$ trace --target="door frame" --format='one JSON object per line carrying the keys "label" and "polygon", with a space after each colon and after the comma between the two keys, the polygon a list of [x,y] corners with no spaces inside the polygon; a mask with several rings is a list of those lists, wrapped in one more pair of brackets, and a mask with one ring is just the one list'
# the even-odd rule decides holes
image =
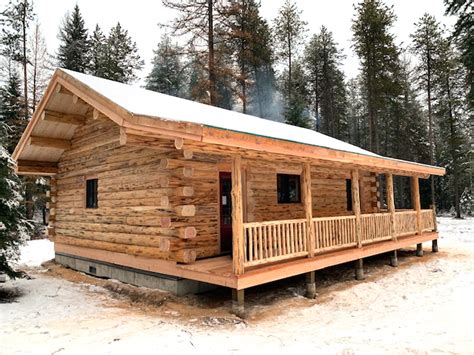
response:
{"label": "door frame", "polygon": [[[232,171],[230,163],[218,163],[217,166],[216,178],[217,182],[216,196],[217,200],[217,229],[218,233],[217,238],[218,248],[219,254],[222,254],[221,245],[221,199],[220,176],[221,173],[229,173],[231,177],[231,183],[232,181]],[[244,223],[248,221],[247,212],[247,170],[245,164],[242,167],[242,191],[243,211],[243,215]],[[232,249],[230,255],[232,259]]]}

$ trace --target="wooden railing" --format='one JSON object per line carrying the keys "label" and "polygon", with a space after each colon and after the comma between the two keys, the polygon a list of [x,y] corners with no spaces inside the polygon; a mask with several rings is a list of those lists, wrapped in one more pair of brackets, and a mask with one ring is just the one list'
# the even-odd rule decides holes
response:
{"label": "wooden railing", "polygon": [[244,266],[251,266],[278,261],[286,259],[304,256],[308,255],[307,234],[307,226],[305,218],[295,220],[287,220],[266,222],[244,223],[245,255]]}
{"label": "wooden railing", "polygon": [[351,216],[328,217],[320,218],[313,218],[313,222],[315,230],[315,252],[322,252],[347,247],[354,246],[357,244],[355,230],[355,216],[351,215]]}
{"label": "wooden railing", "polygon": [[435,230],[435,218],[434,211],[431,209],[424,209],[426,210],[421,210],[421,228],[423,232],[426,231],[431,231]]}
{"label": "wooden railing", "polygon": [[416,215],[417,215],[416,211],[410,210],[412,211],[395,212],[395,232],[397,236],[402,236],[414,234],[417,232]]}
{"label": "wooden railing", "polygon": [[362,244],[367,244],[372,242],[392,239],[390,213],[376,213],[372,214],[361,214],[361,240]]}
{"label": "wooden railing", "polygon": [[[244,223],[244,231],[245,251],[244,266],[247,267],[279,261],[292,258],[307,256],[311,248],[316,254],[339,249],[357,247],[358,243],[356,229],[356,218],[353,214],[349,216],[321,217],[312,219],[315,237],[313,246],[308,245],[309,236],[306,219],[287,220],[264,222]],[[360,220],[360,244],[366,244],[393,239],[390,213],[375,213],[373,214],[362,214]],[[408,211],[396,211],[395,216],[395,224],[394,228],[396,236],[400,237],[417,233],[417,211],[410,210]],[[421,231],[431,231],[435,229],[433,210],[421,210]]]}

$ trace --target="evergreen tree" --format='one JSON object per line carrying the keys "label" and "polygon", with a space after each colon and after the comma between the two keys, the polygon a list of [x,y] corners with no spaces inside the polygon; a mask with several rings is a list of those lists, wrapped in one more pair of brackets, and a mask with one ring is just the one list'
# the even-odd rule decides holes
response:
{"label": "evergreen tree", "polygon": [[[21,184],[19,179],[14,172],[14,164],[3,142],[0,141],[0,272],[6,273],[9,277],[13,278],[22,276],[22,273],[14,270],[11,265],[11,262],[17,260],[19,256],[19,247],[27,240],[31,227],[30,223],[24,218],[24,208],[21,203]],[[0,139],[8,136],[4,123],[0,121]]]}
{"label": "evergreen tree", "polygon": [[[221,18],[220,14],[222,10],[222,2],[218,0],[162,0],[164,6],[176,10],[179,14],[171,25],[172,33],[181,36],[187,36],[187,42],[185,46],[191,50],[197,51],[207,57],[206,62],[201,57],[199,61],[194,62],[195,65],[204,65],[202,71],[207,71],[207,78],[205,82],[200,82],[198,86],[202,87],[205,83],[207,89],[204,91],[209,93],[209,98],[205,101],[214,106],[218,105],[217,88],[217,72],[215,46],[216,42],[215,35],[215,26],[218,25]],[[194,57],[197,53],[190,53]]]}
{"label": "evergreen tree", "polygon": [[344,75],[341,66],[341,61],[343,57],[334,40],[332,33],[323,26],[319,34],[314,35],[305,50],[306,67],[309,74],[308,80],[310,88],[312,105],[316,122],[316,129],[325,134],[344,140],[348,138],[346,88],[345,90]]}
{"label": "evergreen tree", "polygon": [[20,87],[21,85],[19,74],[12,63],[9,64],[8,77],[6,83],[0,90],[0,122],[2,125],[2,132],[7,133],[2,143],[6,150],[11,154],[20,138],[28,122],[22,114],[23,110],[23,99]]}
{"label": "evergreen tree", "polygon": [[90,74],[100,77],[105,77],[108,55],[107,39],[97,23],[96,26],[90,38],[90,59],[89,70]]}
{"label": "evergreen tree", "polygon": [[31,93],[31,102],[30,106],[33,112],[35,111],[37,105],[41,98],[43,93],[46,89],[52,67],[50,57],[47,51],[46,43],[40,27],[40,23],[36,23],[30,41],[30,50],[31,56],[29,74],[30,79],[29,82],[29,89]]}
{"label": "evergreen tree", "polygon": [[30,24],[34,19],[33,6],[32,2],[25,0],[10,0],[5,10],[1,13],[0,22],[4,25],[0,42],[2,46],[1,54],[21,64],[23,77],[23,87],[22,114],[26,120],[29,118],[29,109],[28,105],[29,101],[28,92],[28,65],[30,61],[28,50],[28,39],[27,35]]}
{"label": "evergreen tree", "polygon": [[285,123],[301,127],[308,128],[312,128],[312,123],[309,116],[308,105],[308,92],[306,86],[306,77],[301,62],[298,61],[293,63],[293,79],[291,82],[291,87],[288,86],[289,78],[288,80],[289,72],[285,70],[280,78],[281,84],[281,90],[285,99],[286,105],[284,111]]}
{"label": "evergreen tree", "polygon": [[142,68],[144,64],[143,60],[140,58],[136,44],[128,34],[127,30],[123,29],[119,22],[117,25],[111,28],[109,35],[106,42],[106,56],[104,65],[99,72],[103,78],[129,84],[137,79],[136,72]]}
{"label": "evergreen tree", "polygon": [[[436,63],[440,60],[440,48],[442,40],[441,27],[434,17],[428,14],[424,14],[416,24],[416,28],[415,33],[411,35],[413,43],[412,47],[412,51],[418,58],[418,64],[416,68],[417,76],[417,82],[420,88],[426,95],[426,103],[428,114],[428,133],[430,152],[430,158],[429,163],[434,166],[434,155],[435,149],[433,113],[432,114],[433,101],[434,71],[436,67]],[[431,204],[436,205],[435,194],[435,185],[434,176],[431,176]]]}
{"label": "evergreen tree", "polygon": [[364,97],[363,79],[359,76],[358,77],[350,79],[347,84],[348,118],[348,131],[349,135],[348,142],[360,147],[368,147],[367,133],[368,129],[366,111],[367,111],[365,105],[366,101]]}
{"label": "evergreen tree", "polygon": [[365,97],[367,101],[367,108],[369,139],[369,149],[377,153],[381,153],[381,146],[378,132],[383,130],[389,122],[382,121],[384,112],[387,108],[391,98],[395,97],[399,94],[393,80],[397,76],[398,55],[398,50],[394,43],[394,38],[390,31],[396,18],[391,7],[384,5],[381,0],[364,0],[355,6],[356,16],[352,24],[354,47],[356,53],[360,58],[362,69],[362,76],[364,81]]}
{"label": "evergreen tree", "polygon": [[293,108],[289,106],[292,104],[297,104],[300,100],[292,92],[294,86],[298,86],[300,83],[294,83],[293,64],[296,58],[299,49],[303,41],[303,37],[307,23],[301,19],[301,12],[294,3],[289,0],[285,0],[285,2],[279,10],[278,15],[274,21],[274,32],[278,58],[286,63],[286,73],[283,84],[286,95],[286,121],[293,121],[295,113],[300,112],[300,108],[297,107]]}
{"label": "evergreen tree", "polygon": [[67,14],[59,31],[58,39],[60,40],[57,56],[58,66],[63,68],[72,70],[83,73],[87,71],[89,63],[89,54],[90,44],[88,38],[88,30],[86,29],[84,20],[80,12],[79,6],[76,4],[73,10],[72,14]]}
{"label": "evergreen tree", "polygon": [[448,40],[444,40],[441,47],[441,53],[435,78],[435,90],[437,101],[434,108],[439,124],[439,139],[437,145],[437,160],[441,165],[446,167],[447,177],[441,181],[439,193],[444,203],[451,200],[455,210],[457,219],[461,217],[460,198],[465,186],[469,184],[467,172],[468,164],[468,122],[469,118],[465,96],[465,71],[460,61],[459,55],[453,49]]}
{"label": "evergreen tree", "polygon": [[281,112],[276,112],[275,105],[276,78],[274,68],[274,56],[272,35],[270,27],[266,20],[259,16],[254,19],[256,23],[252,23],[252,40],[250,43],[251,58],[250,63],[252,70],[251,76],[252,82],[249,88],[250,97],[249,104],[249,112],[260,117],[275,119],[281,115]]}
{"label": "evergreen tree", "polygon": [[146,89],[180,97],[184,97],[185,81],[185,74],[183,65],[180,58],[180,49],[178,46],[171,43],[171,39],[168,35],[164,35],[159,43],[152,62],[153,67],[146,79]]}

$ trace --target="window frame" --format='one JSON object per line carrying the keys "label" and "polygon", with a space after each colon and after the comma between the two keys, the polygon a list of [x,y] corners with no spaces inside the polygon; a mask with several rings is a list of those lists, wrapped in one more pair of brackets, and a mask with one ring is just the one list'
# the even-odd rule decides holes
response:
{"label": "window frame", "polygon": [[[277,204],[302,204],[301,179],[301,174],[289,173],[283,172],[276,174],[276,181],[277,187],[276,185],[277,195]],[[297,181],[297,191],[296,200],[292,201],[290,198],[290,179],[294,179],[294,181]],[[286,184],[287,182],[286,192],[287,198],[284,199],[282,198],[281,185],[282,184],[281,179],[286,176]]]}
{"label": "window frame", "polygon": [[[89,176],[84,178],[84,207],[87,209],[96,209],[99,207],[98,194],[98,190],[99,180],[97,176]],[[95,188],[93,192],[95,196],[94,200],[92,205],[89,205],[89,182],[92,182],[90,181],[95,181]]]}

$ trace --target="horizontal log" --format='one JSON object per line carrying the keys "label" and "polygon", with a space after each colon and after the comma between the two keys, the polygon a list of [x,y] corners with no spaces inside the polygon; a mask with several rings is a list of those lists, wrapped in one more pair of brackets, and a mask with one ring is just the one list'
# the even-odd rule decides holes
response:
{"label": "horizontal log", "polygon": [[84,124],[86,120],[84,116],[72,114],[64,113],[48,110],[44,110],[41,115],[41,119],[44,121],[65,124],[75,126],[80,126]]}
{"label": "horizontal log", "polygon": [[51,176],[57,174],[58,170],[57,163],[53,162],[32,161],[24,160],[18,160],[16,170],[18,174],[23,175],[34,175]]}
{"label": "horizontal log", "polygon": [[65,139],[54,138],[46,137],[42,137],[30,136],[28,144],[33,146],[63,150],[69,149],[71,145],[70,141]]}

